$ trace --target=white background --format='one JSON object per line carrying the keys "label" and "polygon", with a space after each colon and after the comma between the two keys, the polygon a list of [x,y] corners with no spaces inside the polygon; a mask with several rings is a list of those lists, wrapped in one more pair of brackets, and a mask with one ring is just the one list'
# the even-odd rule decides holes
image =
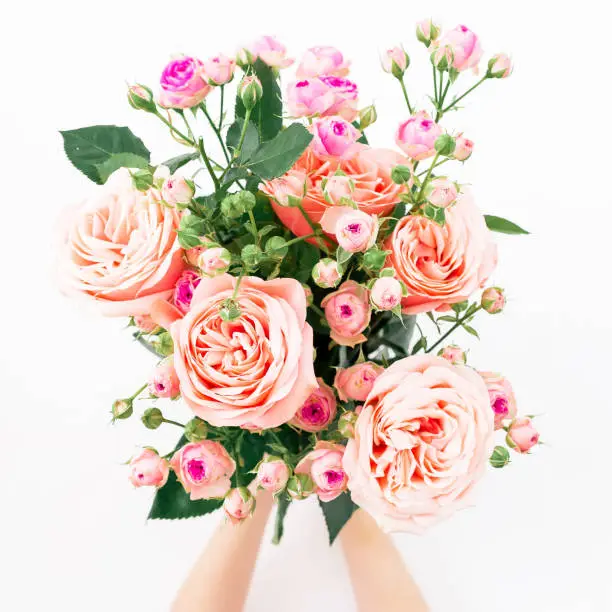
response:
{"label": "white background", "polygon": [[[176,438],[175,431],[146,431],[136,420],[109,426],[110,402],[135,390],[148,374],[154,359],[131,342],[121,320],[95,318],[59,295],[53,281],[53,244],[56,221],[62,210],[95,189],[64,157],[58,130],[104,123],[129,124],[161,161],[180,149],[153,118],[132,110],[125,101],[125,80],[137,79],[154,86],[169,54],[182,51],[203,57],[234,48],[263,33],[278,35],[295,56],[314,44],[334,44],[352,60],[363,103],[377,102],[380,120],[369,132],[370,141],[380,146],[393,146],[393,129],[406,114],[397,84],[379,69],[378,51],[403,42],[414,60],[408,79],[413,98],[423,104],[431,82],[426,50],[414,39],[414,22],[432,13],[450,28],[462,22],[479,34],[487,56],[501,50],[512,52],[517,67],[510,80],[487,83],[470,98],[467,109],[448,118],[447,127],[464,130],[476,143],[475,154],[455,178],[471,183],[481,209],[508,217],[532,230],[532,236],[500,238],[500,263],[493,281],[506,287],[511,300],[504,315],[478,319],[482,343],[459,334],[455,339],[470,348],[470,362],[480,368],[502,371],[513,382],[522,412],[544,414],[537,423],[547,444],[530,457],[516,457],[509,468],[488,475],[476,505],[423,536],[397,535],[397,544],[435,612],[599,612],[610,610],[610,382],[611,378],[610,269],[610,198],[609,11],[602,2],[399,2],[225,2],[20,2],[11,4],[12,16],[3,15],[0,212],[2,288],[0,453],[2,469],[0,513],[2,577],[0,609],[12,612],[36,610],[166,612],[174,593],[220,517],[216,516],[175,523],[145,522],[151,492],[131,490],[122,463],[140,442],[168,451]],[[248,611],[355,609],[339,547],[328,548],[317,504],[306,502],[290,509],[283,546],[264,545]]]}

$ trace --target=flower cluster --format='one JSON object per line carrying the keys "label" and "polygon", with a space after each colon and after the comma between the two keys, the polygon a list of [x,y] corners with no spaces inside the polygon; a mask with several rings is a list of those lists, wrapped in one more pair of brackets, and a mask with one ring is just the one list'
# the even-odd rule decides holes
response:
{"label": "flower cluster", "polygon": [[[496,268],[497,249],[492,232],[525,233],[514,222],[480,213],[470,189],[452,178],[453,164],[464,163],[473,155],[474,142],[442,124],[445,115],[481,84],[511,75],[511,60],[502,53],[485,60],[479,38],[464,25],[445,31],[430,19],[417,24],[416,33],[433,66],[433,92],[426,105],[412,101],[404,80],[412,60],[403,47],[390,48],[381,58],[382,69],[397,80],[407,108],[386,148],[370,145],[365,132],[378,116],[374,106],[361,107],[349,60],[334,46],[313,47],[305,52],[283,93],[279,73],[295,64],[284,45],[269,35],[241,48],[232,57],[221,53],[203,60],[185,55],[173,58],[162,71],[157,92],[141,83],[128,88],[130,105],[159,119],[188,152],[153,167],[148,149],[126,128],[100,126],[64,132],[66,154],[75,166],[101,186],[70,215],[64,231],[60,274],[64,291],[94,306],[105,315],[129,317],[135,339],[158,356],[158,364],[136,393],[113,403],[112,421],[129,419],[143,399],[153,403],[141,412],[142,424],[151,431],[168,424],[182,430],[178,446],[163,455],[147,445],[129,461],[129,479],[135,487],[162,487],[150,512],[153,518],[180,518],[222,509],[230,523],[242,522],[253,513],[258,490],[273,494],[279,502],[278,537],[287,503],[316,495],[337,525],[349,520],[351,504],[333,502],[349,497],[388,529],[418,532],[467,504],[488,463],[499,468],[510,462],[510,451],[527,454],[540,440],[531,417],[520,416],[513,388],[503,375],[471,367],[465,349],[445,341],[458,329],[477,336],[473,323],[479,313],[499,314],[506,305],[505,291],[488,283]],[[235,117],[226,124],[225,93],[238,70],[243,71],[236,88]],[[95,143],[103,138],[124,147],[103,158]],[[480,79],[456,89],[485,63]],[[181,423],[180,406],[191,416]],[[496,447],[494,440],[500,431],[506,435]]]}

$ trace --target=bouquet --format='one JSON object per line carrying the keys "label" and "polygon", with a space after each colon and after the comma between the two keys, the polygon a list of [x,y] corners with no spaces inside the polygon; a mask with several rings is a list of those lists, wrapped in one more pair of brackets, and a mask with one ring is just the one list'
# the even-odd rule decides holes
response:
{"label": "bouquet", "polygon": [[[405,99],[406,113],[393,136],[395,148],[381,148],[368,142],[367,130],[378,118],[374,105],[360,108],[358,85],[349,79],[350,63],[335,47],[321,46],[307,50],[284,89],[280,74],[294,64],[282,43],[266,36],[231,57],[220,55],[203,61],[191,56],[177,56],[163,69],[157,93],[141,83],[128,86],[129,105],[163,123],[185,153],[155,164],[147,147],[126,127],[100,125],[62,132],[67,158],[97,185],[88,199],[70,215],[62,244],[60,275],[63,291],[96,307],[104,315],[129,318],[134,338],[159,357],[155,369],[134,395],[114,401],[111,416],[115,423],[139,414],[145,428],[176,427],[178,440],[174,449],[145,446],[127,463],[132,485],[156,488],[150,519],[175,519],[203,515],[221,508],[233,524],[249,519],[258,488],[274,493],[278,506],[274,541],[279,541],[289,503],[316,495],[333,541],[357,506],[366,510],[387,530],[419,532],[464,506],[489,464],[498,469],[510,463],[510,451],[527,454],[540,438],[529,416],[519,416],[512,386],[502,375],[466,365],[466,352],[448,340],[456,330],[477,336],[475,317],[502,312],[507,297],[499,286],[486,286],[498,259],[493,233],[527,234],[511,221],[479,212],[469,188],[452,180],[452,168],[469,160],[474,144],[463,133],[446,129],[441,123],[475,88],[511,75],[511,59],[499,53],[483,64],[480,39],[464,25],[443,33],[437,23],[427,19],[417,25],[416,35],[432,65],[433,92],[420,104],[405,84],[410,58],[402,47],[385,51],[381,64]],[[175,403],[184,402],[193,414],[187,423],[177,421]],[[227,108],[230,82],[238,82],[232,111]]]}

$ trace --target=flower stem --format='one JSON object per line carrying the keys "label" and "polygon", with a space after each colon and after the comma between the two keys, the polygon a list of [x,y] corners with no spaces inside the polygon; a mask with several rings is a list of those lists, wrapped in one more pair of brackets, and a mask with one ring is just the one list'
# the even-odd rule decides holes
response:
{"label": "flower stem", "polygon": [[198,141],[198,149],[203,160],[205,164],[209,174],[213,181],[216,191],[220,189],[220,182],[213,169],[210,161],[206,153],[203,140],[201,137]]}
{"label": "flower stem", "polygon": [[163,418],[162,422],[165,423],[171,424],[177,426],[184,429],[185,425],[173,420]]}
{"label": "flower stem", "polygon": [[436,152],[434,158],[430,167],[428,168],[426,176],[421,186],[416,202],[418,204],[422,202],[422,197],[426,186],[431,176],[432,171],[438,159],[440,154]]}
{"label": "flower stem", "polygon": [[127,399],[132,400],[133,400],[137,398],[148,386],[148,383],[146,383],[136,391],[132,396]]}
{"label": "flower stem", "polygon": [[208,112],[205,104],[201,102],[200,107],[208,121],[218,140],[220,144],[222,151],[227,163],[230,164],[230,157],[220,132],[220,127],[218,129],[213,120]]}
{"label": "flower stem", "polygon": [[184,141],[190,145],[197,148],[195,141],[190,138],[174,127],[172,123],[165,118],[158,110],[155,115],[173,132]]}
{"label": "flower stem", "polygon": [[441,110],[440,113],[443,114],[454,107],[458,102],[464,98],[481,84],[489,77],[486,75],[481,79],[477,83],[467,90],[460,96],[454,100],[451,104]]}
{"label": "flower stem", "polygon": [[261,238],[258,233],[257,228],[256,221],[254,215],[253,210],[249,208],[248,213],[249,218],[252,226],[252,233],[256,240],[257,244],[257,246],[260,246]]}
{"label": "flower stem", "polygon": [[220,90],[220,103],[219,120],[217,129],[220,134],[223,124],[224,114],[224,99],[225,85],[221,85]]}
{"label": "flower stem", "polygon": [[[305,210],[301,201],[297,206],[301,213],[304,218],[313,231],[313,232],[317,233],[318,229],[315,224],[312,220],[308,215]],[[317,240],[319,246],[327,255],[331,254],[323,238],[319,237]]]}
{"label": "flower stem", "polygon": [[237,146],[234,152],[234,159],[236,159],[240,156],[242,148],[246,135],[247,128],[250,120],[251,109],[246,109],[243,124],[239,141]]}
{"label": "flower stem", "polygon": [[432,66],[433,70],[434,94],[434,98],[436,109],[438,109],[438,96],[437,75],[437,70],[435,65]]}
{"label": "flower stem", "polygon": [[424,352],[429,353],[433,350],[442,342],[468,319],[477,313],[483,307],[479,306],[471,312],[468,311],[468,313],[462,317],[444,334],[430,347]]}
{"label": "flower stem", "polygon": [[400,83],[405,100],[409,111],[412,116],[413,113],[413,109],[410,103],[409,98],[403,77],[399,79],[398,79]]}
{"label": "flower stem", "polygon": [[[446,159],[440,161],[435,164],[432,164],[431,169],[432,170],[435,168],[440,166],[445,163],[452,160],[449,159],[451,158],[444,158]],[[423,171],[417,174],[416,176],[418,177],[423,175],[427,173],[429,170],[423,170]]]}

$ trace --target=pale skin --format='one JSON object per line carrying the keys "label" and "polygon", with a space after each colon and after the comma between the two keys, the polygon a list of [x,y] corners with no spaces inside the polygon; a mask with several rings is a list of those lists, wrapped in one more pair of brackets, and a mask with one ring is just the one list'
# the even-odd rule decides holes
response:
{"label": "pale skin", "polygon": [[[246,601],[265,526],[273,505],[273,500],[269,494],[258,494],[256,512],[251,518],[236,526],[224,521],[217,529],[181,587],[172,608],[172,612],[242,612]],[[362,510],[358,510],[348,522],[341,533],[340,540],[347,564],[359,612],[425,612],[429,610],[421,594],[389,536],[383,533],[372,518]]]}

